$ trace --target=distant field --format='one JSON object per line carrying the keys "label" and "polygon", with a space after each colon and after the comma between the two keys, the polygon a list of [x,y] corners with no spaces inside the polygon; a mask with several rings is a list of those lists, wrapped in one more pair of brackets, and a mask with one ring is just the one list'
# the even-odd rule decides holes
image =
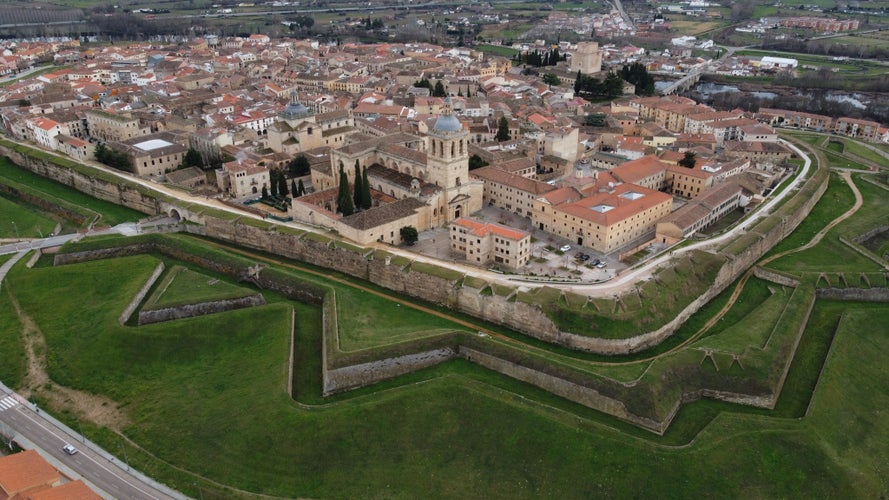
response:
{"label": "distant field", "polygon": [[868,77],[886,73],[888,68],[878,63],[862,60],[834,60],[829,56],[822,56],[785,52],[780,52],[756,50],[742,50],[736,52],[736,55],[743,55],[759,57],[771,55],[778,55],[785,57],[797,59],[800,66],[808,65],[817,67],[836,68],[840,74],[846,74],[850,76],[861,77]]}

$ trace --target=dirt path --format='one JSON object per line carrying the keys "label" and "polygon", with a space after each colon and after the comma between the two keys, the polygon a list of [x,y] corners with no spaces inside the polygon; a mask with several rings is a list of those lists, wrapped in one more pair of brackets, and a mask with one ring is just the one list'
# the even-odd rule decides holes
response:
{"label": "dirt path", "polygon": [[48,374],[46,355],[47,348],[44,335],[37,324],[23,309],[10,290],[7,283],[7,293],[21,323],[22,333],[28,364],[28,370],[23,382],[23,388],[19,391],[22,396],[29,398],[33,395],[48,400],[53,408],[70,411],[79,418],[90,421],[118,432],[129,423],[129,418],[118,408],[118,404],[109,398],[95,395],[63,386],[52,381]]}

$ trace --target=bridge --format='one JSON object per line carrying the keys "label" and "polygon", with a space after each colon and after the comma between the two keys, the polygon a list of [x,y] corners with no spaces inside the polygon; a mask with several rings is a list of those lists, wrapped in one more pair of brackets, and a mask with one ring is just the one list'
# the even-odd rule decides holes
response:
{"label": "bridge", "polygon": [[698,82],[704,71],[701,69],[696,68],[678,80],[672,83],[667,87],[666,87],[658,92],[662,95],[669,95],[689,90],[692,86]]}

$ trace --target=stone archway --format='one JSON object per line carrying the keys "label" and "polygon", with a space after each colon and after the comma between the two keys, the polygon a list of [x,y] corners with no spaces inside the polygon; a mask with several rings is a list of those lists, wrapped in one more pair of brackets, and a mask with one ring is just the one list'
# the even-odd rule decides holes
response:
{"label": "stone archway", "polygon": [[168,214],[169,217],[175,219],[176,222],[178,222],[182,220],[182,219],[181,215],[177,209],[171,209]]}

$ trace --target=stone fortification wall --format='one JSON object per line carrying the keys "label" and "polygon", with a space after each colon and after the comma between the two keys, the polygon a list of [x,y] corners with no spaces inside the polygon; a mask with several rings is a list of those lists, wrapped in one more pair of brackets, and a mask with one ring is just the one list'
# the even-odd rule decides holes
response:
{"label": "stone fortification wall", "polygon": [[5,193],[16,198],[73,222],[79,226],[84,224],[87,220],[85,216],[81,214],[26,192],[21,191],[11,186],[0,183],[0,192]]}
{"label": "stone fortification wall", "polygon": [[889,288],[823,288],[816,291],[818,297],[824,299],[863,302],[873,302],[884,303],[889,302]]}
{"label": "stone fortification wall", "polygon": [[463,358],[487,368],[544,389],[567,399],[625,420],[649,429],[661,429],[661,423],[650,419],[644,418],[629,412],[623,402],[602,394],[591,387],[584,386],[554,375],[530,368],[472,348],[461,346],[458,354]]}
{"label": "stone fortification wall", "polygon": [[146,214],[153,215],[159,214],[158,197],[145,190],[123,180],[116,182],[98,176],[91,176],[68,167],[64,165],[65,159],[58,162],[51,161],[51,157],[45,153],[38,155],[27,155],[17,150],[0,143],[0,154],[9,157],[14,163],[35,173],[69,186],[93,197],[121,205]]}
{"label": "stone fortification wall", "polygon": [[[817,170],[796,196],[805,195],[805,201],[794,205],[794,210],[770,216],[782,218],[780,224],[764,224],[769,218],[752,229],[749,244],[739,251],[726,255],[728,260],[718,273],[713,285],[668,323],[656,330],[626,339],[604,339],[560,331],[553,322],[539,306],[518,301],[511,302],[495,295],[483,296],[471,289],[465,290],[454,287],[457,281],[402,268],[380,259],[370,259],[359,253],[320,238],[276,231],[267,227],[219,218],[209,213],[189,213],[189,219],[202,225],[185,224],[188,232],[275,254],[346,273],[395,291],[434,303],[438,303],[494,323],[509,327],[533,337],[575,349],[604,354],[624,354],[636,352],[659,343],[669,336],[690,316],[724,289],[795,228],[809,212],[827,187],[827,175]],[[90,195],[153,215],[177,210],[174,201],[153,198],[142,189],[125,181],[114,182],[85,174],[40,158],[25,157],[16,150],[0,147],[18,164],[35,172],[72,186]],[[188,213],[188,209],[181,209],[180,216]],[[768,225],[769,229],[757,229]]]}
{"label": "stone fortification wall", "polygon": [[144,325],[223,312],[244,308],[260,306],[266,303],[263,295],[257,294],[251,296],[192,304],[140,311],[138,317],[138,325]]}
{"label": "stone fortification wall", "polygon": [[336,393],[369,385],[435,365],[453,359],[456,355],[455,350],[448,348],[444,348],[432,351],[428,351],[338,368],[327,371],[324,378],[323,395],[327,396]]}
{"label": "stone fortification wall", "polygon": [[142,302],[149,291],[163,272],[165,268],[164,262],[159,262],[152,274],[140,290],[136,294],[122,313],[119,318],[119,324],[123,325],[126,323],[135,311],[138,306]]}
{"label": "stone fortification wall", "polygon": [[795,287],[800,284],[799,280],[793,277],[768,269],[758,266],[754,267],[754,276],[763,280],[782,285],[784,286]]}

